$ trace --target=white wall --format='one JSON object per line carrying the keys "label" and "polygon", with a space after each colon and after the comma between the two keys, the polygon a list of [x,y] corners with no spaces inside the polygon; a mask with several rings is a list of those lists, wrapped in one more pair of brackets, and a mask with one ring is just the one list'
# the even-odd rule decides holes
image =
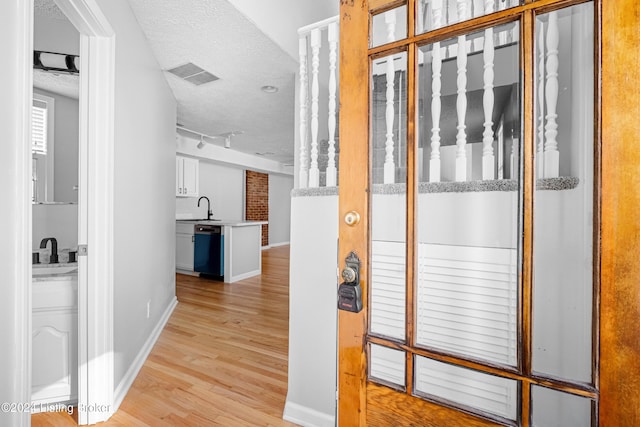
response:
{"label": "white wall", "polygon": [[69,21],[65,20],[55,19],[44,16],[34,15],[34,49],[37,50],[61,53],[68,54],[79,55],[80,47],[80,36],[78,30]]}
{"label": "white wall", "polygon": [[[115,285],[114,318],[115,373],[114,382],[116,388],[175,295],[175,137],[176,101],[126,0],[96,0],[116,34],[115,63],[115,149],[114,157],[115,171],[114,196],[114,279]],[[147,320],[146,309],[149,300],[152,315]]]}
{"label": "white wall", "polygon": [[306,426],[334,426],[336,406],[336,356],[337,280],[336,274],[338,223],[338,196],[319,196],[315,197],[295,197],[291,199],[292,213],[291,226],[289,352],[288,391],[284,414],[285,419]]}
{"label": "white wall", "polygon": [[293,188],[293,177],[289,176],[270,174],[269,177],[269,245],[275,245],[290,242],[291,214],[291,191]]}
{"label": "white wall", "polygon": [[[244,216],[244,173],[243,169],[213,163],[200,159],[199,164],[199,196],[207,196],[211,203],[213,218],[229,220],[242,220]],[[207,218],[207,201],[202,200],[199,207],[197,206],[198,198],[175,197],[176,215],[190,215],[194,218]]]}
{"label": "white wall", "polygon": [[[31,311],[30,296],[30,280],[31,212],[29,168],[31,155],[28,143],[28,128],[20,125],[29,119],[31,108],[31,85],[30,76],[24,72],[32,63],[32,40],[28,30],[33,6],[24,0],[2,1],[2,12],[0,16],[0,56],[5,64],[13,65],[0,67],[0,149],[0,179],[3,184],[0,190],[0,197],[3,206],[0,210],[0,234],[2,241],[0,248],[0,335],[2,346],[0,353],[0,402],[28,402],[30,394],[30,316],[25,315]],[[28,424],[30,413],[0,412],[0,426],[23,426]]]}
{"label": "white wall", "polygon": [[[48,237],[55,237],[58,243],[58,253],[63,249],[72,249],[76,247],[78,243],[78,204],[33,204],[33,212],[32,251],[36,252],[42,239]],[[51,247],[49,243],[48,247]]]}

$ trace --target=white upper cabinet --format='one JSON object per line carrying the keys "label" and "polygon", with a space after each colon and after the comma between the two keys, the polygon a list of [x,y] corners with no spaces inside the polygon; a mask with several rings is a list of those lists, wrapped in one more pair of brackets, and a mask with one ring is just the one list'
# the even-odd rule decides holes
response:
{"label": "white upper cabinet", "polygon": [[176,196],[181,197],[198,197],[199,166],[199,163],[197,159],[176,156]]}

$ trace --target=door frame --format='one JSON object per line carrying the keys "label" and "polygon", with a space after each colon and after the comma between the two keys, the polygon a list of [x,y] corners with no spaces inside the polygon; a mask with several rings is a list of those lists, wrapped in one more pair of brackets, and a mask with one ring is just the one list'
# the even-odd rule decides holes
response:
{"label": "door frame", "polygon": [[115,33],[95,0],[54,0],[59,7],[80,33],[80,93],[79,108],[80,116],[79,161],[78,244],[87,246],[87,256],[79,256],[78,293],[78,421],[79,425],[92,424],[107,420],[114,412],[114,398],[113,279],[113,251],[114,113],[115,79]]}
{"label": "door frame", "polygon": [[[95,0],[54,0],[58,6],[81,34],[80,43],[81,68],[79,109],[80,115],[78,227],[78,244],[87,245],[90,256],[78,256],[78,424],[94,424],[108,419],[114,412],[113,267],[114,98],[115,94],[115,33]],[[29,236],[28,243],[20,248],[21,271],[29,271],[24,281],[14,284],[18,287],[26,283],[28,301],[19,313],[20,328],[26,332],[15,351],[17,356],[26,356],[21,377],[18,381],[26,402],[31,400],[31,263],[30,259],[32,219],[28,187],[31,177],[31,162],[21,161],[15,165],[17,175],[22,177],[26,189],[20,209],[26,220],[20,221],[20,235]],[[23,41],[19,53],[18,70],[25,78],[17,82],[22,99],[17,104],[21,113],[15,125],[21,132],[22,158],[30,159],[30,144],[25,144],[30,138],[30,111],[33,76],[32,66],[34,11],[33,1],[23,2],[19,21],[15,25],[16,36]],[[19,425],[30,425],[30,412],[20,414]]]}
{"label": "door frame", "polygon": [[[640,172],[640,154],[636,142],[640,137],[640,127],[637,123],[640,110],[633,88],[640,86],[640,71],[636,68],[640,60],[640,36],[638,32],[640,5],[633,0],[607,1],[595,0],[598,33],[595,38],[601,64],[600,75],[596,76],[600,97],[600,113],[596,115],[595,138],[600,141],[601,153],[600,173],[593,184],[600,187],[600,214],[595,216],[600,222],[601,238],[593,243],[600,245],[600,259],[594,259],[594,270],[600,279],[600,312],[595,315],[595,325],[600,324],[599,335],[594,338],[594,345],[600,341],[599,368],[599,425],[635,425],[640,418],[640,393],[633,393],[640,385],[640,344],[638,340],[637,314],[640,310],[640,263],[636,262],[640,248],[640,221],[635,220],[640,199],[640,185],[633,185]],[[350,182],[350,186],[341,185],[339,191],[339,263],[342,268],[349,251],[368,255],[369,223],[368,177],[356,165],[369,165],[369,87],[361,78],[368,75],[368,39],[370,10],[401,5],[403,0],[363,0],[362,2],[340,1],[340,92],[341,96],[340,133],[342,142],[340,161],[341,183]],[[368,256],[363,256],[361,271],[363,310],[359,313],[338,311],[338,324],[348,325],[338,332],[338,426],[367,425],[367,364],[364,346],[368,326],[367,311]],[[359,212],[359,223],[348,225],[342,220],[349,211]],[[555,0],[538,0],[536,6],[552,8],[564,2]],[[410,49],[408,63],[413,63]],[[414,201],[408,200],[409,206],[415,206]],[[534,0],[524,0],[525,5]]]}

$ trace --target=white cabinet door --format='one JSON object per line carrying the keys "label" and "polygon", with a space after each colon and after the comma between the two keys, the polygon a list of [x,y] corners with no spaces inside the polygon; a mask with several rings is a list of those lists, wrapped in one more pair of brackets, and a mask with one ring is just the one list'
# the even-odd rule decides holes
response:
{"label": "white cabinet door", "polygon": [[197,159],[188,158],[177,156],[176,159],[176,196],[181,197],[197,197],[199,190],[198,186],[199,178],[199,163]]}
{"label": "white cabinet door", "polygon": [[199,163],[197,159],[183,158],[183,176],[184,194],[188,197],[198,197]]}
{"label": "white cabinet door", "polygon": [[61,310],[59,311],[46,311],[33,313],[32,338],[32,403],[64,403],[77,400],[77,369],[77,312],[70,310]]}
{"label": "white cabinet door", "polygon": [[176,268],[181,270],[194,271],[194,234],[188,234],[176,233]]}

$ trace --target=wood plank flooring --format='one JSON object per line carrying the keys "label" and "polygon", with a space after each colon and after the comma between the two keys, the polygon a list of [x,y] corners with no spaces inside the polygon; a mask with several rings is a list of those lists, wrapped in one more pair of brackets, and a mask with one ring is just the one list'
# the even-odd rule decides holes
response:
{"label": "wood plank flooring", "polygon": [[[176,274],[178,305],[117,413],[102,426],[295,426],[281,419],[287,391],[289,260],[289,245],[263,251],[263,275],[230,284]],[[38,427],[63,427],[76,425],[76,421],[65,413],[53,414],[32,415],[32,425]]]}

